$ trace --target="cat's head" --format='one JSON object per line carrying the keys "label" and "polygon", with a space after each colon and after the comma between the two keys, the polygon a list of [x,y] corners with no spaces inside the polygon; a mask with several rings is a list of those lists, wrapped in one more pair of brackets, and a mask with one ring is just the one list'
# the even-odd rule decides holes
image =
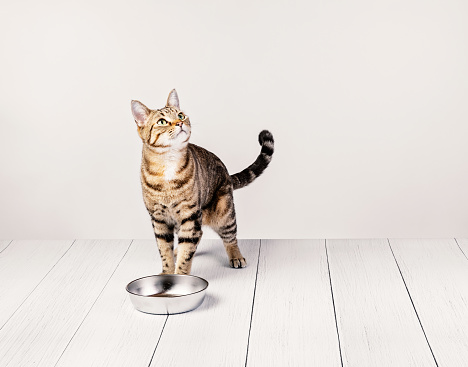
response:
{"label": "cat's head", "polygon": [[180,109],[178,96],[175,89],[170,92],[165,107],[161,109],[151,110],[139,101],[132,100],[131,105],[133,116],[138,128],[138,132],[144,144],[155,147],[168,148],[172,147],[177,148],[187,146],[191,133],[191,126],[189,118]]}

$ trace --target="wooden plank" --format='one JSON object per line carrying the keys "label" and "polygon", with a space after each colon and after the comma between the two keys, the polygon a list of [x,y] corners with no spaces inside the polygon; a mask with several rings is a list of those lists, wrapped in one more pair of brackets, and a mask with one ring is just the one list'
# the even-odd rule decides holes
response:
{"label": "wooden plank", "polygon": [[0,253],[0,330],[7,321],[41,281],[44,277],[67,251],[74,241],[14,241]]}
{"label": "wooden plank", "polygon": [[[439,366],[468,366],[468,261],[454,239],[408,240],[398,239],[391,239],[390,243],[401,270],[430,345]],[[462,241],[462,246],[465,246],[466,242]]]}
{"label": "wooden plank", "polygon": [[262,240],[248,355],[247,366],[341,366],[339,348],[329,278],[324,240]]}
{"label": "wooden plank", "polygon": [[111,366],[115,367],[140,366],[148,366],[159,338],[167,316],[152,315],[144,314],[135,310],[124,287],[131,281],[144,276],[160,273],[161,269],[161,262],[155,240],[135,240],[114,274],[59,361],[56,367],[83,366]]}
{"label": "wooden plank", "polygon": [[343,360],[343,366],[390,366],[436,366],[430,350],[405,287],[387,240],[327,240],[328,256]]}
{"label": "wooden plank", "polygon": [[206,367],[233,366],[244,366],[245,362],[258,257],[260,240],[239,240],[239,246],[248,263],[247,267],[243,269],[234,269],[229,267],[228,260],[221,240],[202,240],[194,259],[192,274],[205,278],[209,283],[204,303],[196,310],[183,314],[169,316],[158,346],[155,353],[151,366],[202,366]]}
{"label": "wooden plank", "polygon": [[54,366],[68,343],[71,339],[127,250],[130,244],[130,240],[115,240],[87,241],[77,241],[47,275],[0,331],[0,363],[1,367],[33,366]]}
{"label": "wooden plank", "polygon": [[468,259],[468,238],[457,238],[456,241],[463,253],[466,258]]}
{"label": "wooden plank", "polygon": [[10,240],[0,240],[0,253],[8,247],[12,241]]}

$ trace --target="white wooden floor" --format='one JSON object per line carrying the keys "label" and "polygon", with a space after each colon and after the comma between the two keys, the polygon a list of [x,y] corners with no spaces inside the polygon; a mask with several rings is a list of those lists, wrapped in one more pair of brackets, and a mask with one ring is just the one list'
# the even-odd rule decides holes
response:
{"label": "white wooden floor", "polygon": [[192,273],[209,280],[208,294],[200,308],[188,313],[168,316],[148,315],[134,310],[124,289],[132,279],[160,272],[160,260],[153,240],[0,241],[0,367],[59,366],[64,367],[115,366],[215,366],[295,366],[380,366],[431,366],[468,367],[468,239],[408,240],[379,239],[374,240],[242,240],[240,246],[250,265],[242,270],[230,269],[220,240],[203,240],[195,257]]}

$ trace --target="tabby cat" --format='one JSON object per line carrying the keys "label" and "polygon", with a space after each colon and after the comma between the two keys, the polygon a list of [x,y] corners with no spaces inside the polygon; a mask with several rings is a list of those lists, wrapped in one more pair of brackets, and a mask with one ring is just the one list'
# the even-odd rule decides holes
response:
{"label": "tabby cat", "polygon": [[[274,149],[274,142],[272,134],[264,129],[259,135],[259,142],[262,147],[260,154],[252,165],[237,174],[230,175],[221,160],[214,154],[196,145],[189,143],[191,132],[190,118],[180,110],[177,92],[173,89],[169,94],[165,108],[151,110],[138,101],[131,101],[132,112],[143,144],[141,170],[141,179],[144,202],[150,215],[163,266],[162,273],[190,274],[192,260],[202,235],[202,225],[209,225],[222,239],[232,268],[242,268],[246,266],[246,262],[238,247],[237,238],[237,228],[233,197],[233,190],[244,187],[261,174],[270,162]],[[175,264],[174,257],[174,233],[178,234],[177,260]]]}

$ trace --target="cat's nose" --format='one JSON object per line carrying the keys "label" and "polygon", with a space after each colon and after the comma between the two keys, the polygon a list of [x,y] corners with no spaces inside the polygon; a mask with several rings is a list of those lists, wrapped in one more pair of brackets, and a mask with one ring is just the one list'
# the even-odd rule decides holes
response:
{"label": "cat's nose", "polygon": [[176,126],[182,127],[183,123],[182,121],[177,121],[176,124]]}

